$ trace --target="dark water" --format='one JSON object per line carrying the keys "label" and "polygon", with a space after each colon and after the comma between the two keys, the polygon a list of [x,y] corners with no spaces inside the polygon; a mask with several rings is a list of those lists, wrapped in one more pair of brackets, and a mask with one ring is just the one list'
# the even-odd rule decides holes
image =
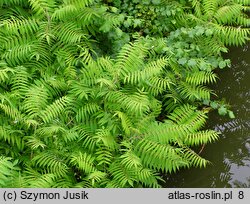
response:
{"label": "dark water", "polygon": [[210,114],[207,127],[222,132],[220,140],[215,143],[206,146],[201,155],[213,163],[206,168],[202,169],[195,169],[183,170],[176,174],[169,176],[166,180],[165,187],[245,187],[250,187],[250,85],[250,44],[244,47],[231,49],[230,52],[226,57],[232,60],[232,67],[228,69],[219,72],[220,81],[213,87],[216,91],[217,95],[225,99],[231,105],[236,117],[235,119],[230,119],[227,117],[222,117],[215,113]]}

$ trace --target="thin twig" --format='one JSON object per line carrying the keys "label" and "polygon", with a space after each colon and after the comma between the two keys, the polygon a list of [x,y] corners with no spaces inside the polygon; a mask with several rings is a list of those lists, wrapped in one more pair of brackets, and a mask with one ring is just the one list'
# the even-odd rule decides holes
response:
{"label": "thin twig", "polygon": [[205,148],[205,144],[203,144],[198,154],[200,155],[204,149]]}

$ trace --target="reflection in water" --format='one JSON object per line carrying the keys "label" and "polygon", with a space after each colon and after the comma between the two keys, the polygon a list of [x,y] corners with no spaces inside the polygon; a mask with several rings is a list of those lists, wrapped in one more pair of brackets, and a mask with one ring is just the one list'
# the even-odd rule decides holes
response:
{"label": "reflection in water", "polygon": [[[225,133],[228,132],[233,132],[244,131],[246,129],[250,129],[250,121],[244,120],[242,118],[239,118],[226,122],[225,123],[214,126],[214,130],[218,131],[219,132]],[[223,134],[223,136],[227,136],[224,134]],[[243,105],[242,107],[244,107]]]}
{"label": "reflection in water", "polygon": [[234,187],[241,188],[250,188],[250,177],[249,177],[246,182],[241,182],[237,180],[233,182]]}
{"label": "reflection in water", "polygon": [[221,80],[213,87],[221,98],[225,98],[228,103],[232,105],[232,109],[236,115],[236,119],[230,119],[226,117],[222,117],[214,112],[210,114],[207,127],[221,132],[220,140],[213,144],[207,145],[201,155],[213,163],[206,168],[202,169],[189,169],[183,170],[174,175],[167,175],[165,187],[250,187],[250,91],[249,87],[250,75],[250,64],[249,45],[242,48],[233,48],[227,56],[232,60],[232,67],[229,69],[220,71],[219,76]]}

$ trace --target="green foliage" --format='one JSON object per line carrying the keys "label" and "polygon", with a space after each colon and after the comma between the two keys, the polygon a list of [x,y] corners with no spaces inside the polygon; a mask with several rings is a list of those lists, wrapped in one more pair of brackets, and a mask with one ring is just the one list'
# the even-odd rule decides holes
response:
{"label": "green foliage", "polygon": [[217,101],[205,100],[204,99],[203,104],[209,106],[213,109],[217,109],[218,110],[218,114],[222,116],[228,115],[232,120],[233,118],[234,120],[235,116],[232,110],[230,110],[230,105],[225,103],[225,101],[221,100],[222,101]]}
{"label": "green foliage", "polygon": [[18,175],[17,173],[19,169],[16,167],[17,163],[17,159],[16,161],[11,161],[11,158],[2,156],[0,158],[0,187],[10,186],[12,181],[12,178],[13,180],[15,176],[19,176]]}
{"label": "green foliage", "polygon": [[206,26],[210,27],[213,31],[214,37],[218,38],[227,45],[241,45],[245,43],[249,38],[249,28],[246,28],[250,25],[249,19],[247,13],[244,12],[249,3],[248,1],[239,1],[235,0],[231,1],[219,0],[220,1],[214,0],[205,0],[200,3],[199,1],[195,0],[191,0],[191,3],[194,10],[194,14],[189,14],[190,18],[195,22],[199,19],[202,23],[207,23]]}
{"label": "green foliage", "polygon": [[246,12],[249,5],[247,1],[162,1],[158,0],[146,1],[123,1],[115,0],[108,3],[90,0],[66,0],[62,1],[52,0],[47,1],[41,0],[0,0],[0,57],[0,187],[36,187],[40,188],[59,187],[160,187],[161,173],[174,173],[182,168],[205,167],[210,163],[194,151],[191,147],[214,142],[219,138],[218,133],[212,130],[204,130],[208,109],[205,105],[217,110],[222,115],[228,114],[232,118],[236,117],[226,104],[219,103],[212,98],[216,95],[206,86],[218,79],[213,69],[229,67],[231,62],[222,58],[221,53],[227,51],[226,45],[240,45],[248,41],[249,29],[249,21]]}

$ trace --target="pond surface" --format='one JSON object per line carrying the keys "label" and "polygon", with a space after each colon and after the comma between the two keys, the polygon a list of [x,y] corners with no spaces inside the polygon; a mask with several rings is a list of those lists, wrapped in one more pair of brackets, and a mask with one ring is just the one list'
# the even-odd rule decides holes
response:
{"label": "pond surface", "polygon": [[230,119],[226,116],[220,116],[214,112],[209,117],[207,127],[221,132],[220,140],[215,143],[206,146],[201,155],[213,163],[206,168],[198,169],[181,170],[179,173],[170,176],[165,179],[166,183],[164,187],[189,187],[193,188],[198,187],[250,187],[250,85],[250,44],[243,47],[231,49],[227,56],[232,62],[232,67],[218,72],[220,79],[217,84],[213,87],[217,94],[221,98],[225,98],[227,102],[231,105],[236,117],[235,119]]}

